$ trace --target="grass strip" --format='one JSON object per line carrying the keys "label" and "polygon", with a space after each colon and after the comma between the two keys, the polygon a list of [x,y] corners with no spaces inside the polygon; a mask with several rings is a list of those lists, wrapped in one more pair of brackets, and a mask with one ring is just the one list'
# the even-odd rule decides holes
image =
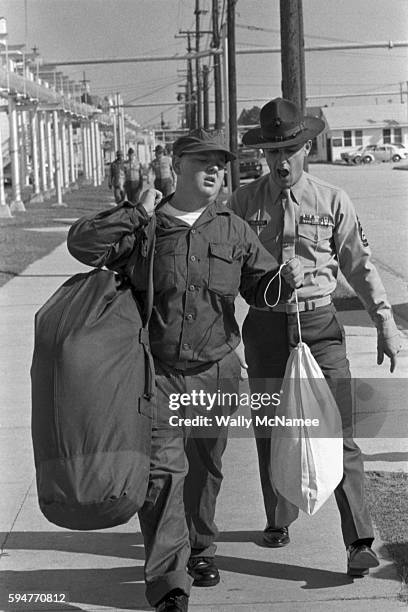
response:
{"label": "grass strip", "polygon": [[367,471],[366,476],[366,498],[370,513],[389,554],[393,560],[403,584],[400,596],[401,601],[408,602],[408,515],[407,511],[408,505],[408,474],[401,472],[387,472]]}
{"label": "grass strip", "polygon": [[[74,219],[90,213],[109,208],[109,202],[113,200],[106,185],[98,187],[83,186],[78,190],[65,194],[63,198],[66,207],[53,207],[55,199],[39,204],[33,204],[29,202],[30,192],[24,191],[23,198],[26,212],[15,212],[12,218],[0,218],[0,287],[16,276],[17,276],[29,265],[48,254],[66,240],[67,232],[57,228],[64,227],[68,228],[71,223],[70,219]],[[41,231],[41,228],[49,228],[48,231]]]}

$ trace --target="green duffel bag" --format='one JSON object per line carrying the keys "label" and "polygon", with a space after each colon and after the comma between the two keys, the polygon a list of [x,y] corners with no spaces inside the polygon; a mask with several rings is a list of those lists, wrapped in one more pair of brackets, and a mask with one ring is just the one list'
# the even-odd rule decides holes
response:
{"label": "green duffel bag", "polygon": [[38,497],[41,511],[50,522],[69,529],[86,530],[107,528],[127,522],[143,505],[148,486],[152,422],[154,414],[154,368],[148,340],[148,328],[153,298],[152,271],[154,244],[154,226],[145,255],[149,278],[146,303],[143,308],[136,299],[129,282],[113,272],[101,269],[73,276],[60,287],[35,315],[35,344],[31,370],[32,388],[32,430]]}

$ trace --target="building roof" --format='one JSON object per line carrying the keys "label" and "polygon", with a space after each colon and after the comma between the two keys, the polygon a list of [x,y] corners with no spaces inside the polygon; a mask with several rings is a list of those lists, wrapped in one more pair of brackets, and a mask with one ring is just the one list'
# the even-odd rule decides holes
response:
{"label": "building roof", "polygon": [[404,126],[408,125],[408,113],[407,104],[395,103],[379,105],[343,106],[322,107],[322,111],[323,115],[328,125],[329,129],[348,129],[381,128]]}

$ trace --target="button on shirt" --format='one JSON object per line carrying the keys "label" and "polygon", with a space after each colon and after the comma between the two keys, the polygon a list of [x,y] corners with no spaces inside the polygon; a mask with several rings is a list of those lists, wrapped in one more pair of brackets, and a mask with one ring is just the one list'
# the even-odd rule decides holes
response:
{"label": "button on shirt", "polygon": [[[262,246],[249,226],[222,204],[213,204],[207,207],[192,227],[173,216],[157,211],[156,250],[154,260],[154,306],[149,328],[151,351],[156,358],[179,369],[184,370],[219,360],[239,344],[240,336],[234,313],[234,300],[240,291],[249,304],[260,307],[265,306],[264,293],[267,284],[278,268],[277,261]],[[72,255],[84,263],[94,266],[105,266],[117,270],[125,270],[137,292],[144,292],[146,288],[142,262],[138,262],[139,252],[134,230],[148,221],[143,210],[126,204],[92,216],[80,219],[71,227],[68,237],[68,247]],[[274,280],[267,295],[268,301],[276,300],[278,283]],[[287,295],[290,290],[284,285]]]}
{"label": "button on shirt", "polygon": [[[305,273],[304,285],[298,290],[298,300],[318,298],[332,294],[336,287],[339,268],[355,291],[360,296],[372,319],[376,323],[390,319],[392,314],[381,279],[370,258],[371,252],[350,198],[344,191],[321,180],[304,171],[298,182],[290,188],[292,199],[295,203],[297,227],[296,244],[296,255],[303,265]],[[282,245],[283,211],[281,204],[281,188],[275,184],[268,174],[239,189],[231,196],[229,204],[233,211],[246,221],[259,236],[260,241],[271,254],[279,261],[281,257]],[[288,301],[294,302],[295,297],[291,296]]]}

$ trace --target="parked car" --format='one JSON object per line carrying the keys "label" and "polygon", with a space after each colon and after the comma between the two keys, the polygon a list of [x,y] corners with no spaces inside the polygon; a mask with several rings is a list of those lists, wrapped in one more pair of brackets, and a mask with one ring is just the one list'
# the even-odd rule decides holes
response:
{"label": "parked car", "polygon": [[398,145],[386,144],[379,144],[369,150],[365,150],[362,154],[362,159],[360,160],[364,163],[370,163],[374,161],[381,161],[385,162],[390,161],[397,162],[408,157],[408,152],[405,148]]}
{"label": "parked car", "polygon": [[239,165],[240,175],[240,179],[254,178],[258,178],[262,175],[263,171],[262,165],[260,161],[260,154],[259,150],[255,149],[246,148],[242,148],[238,151]]}
{"label": "parked car", "polygon": [[370,163],[374,161],[390,161],[397,162],[408,157],[408,150],[402,145],[382,144],[362,146],[341,154],[341,158],[348,163]]}
{"label": "parked car", "polygon": [[354,149],[341,153],[341,159],[348,163],[352,163],[359,164],[362,160],[362,156],[365,151],[369,151],[377,145],[368,145],[366,146],[360,146]]}

